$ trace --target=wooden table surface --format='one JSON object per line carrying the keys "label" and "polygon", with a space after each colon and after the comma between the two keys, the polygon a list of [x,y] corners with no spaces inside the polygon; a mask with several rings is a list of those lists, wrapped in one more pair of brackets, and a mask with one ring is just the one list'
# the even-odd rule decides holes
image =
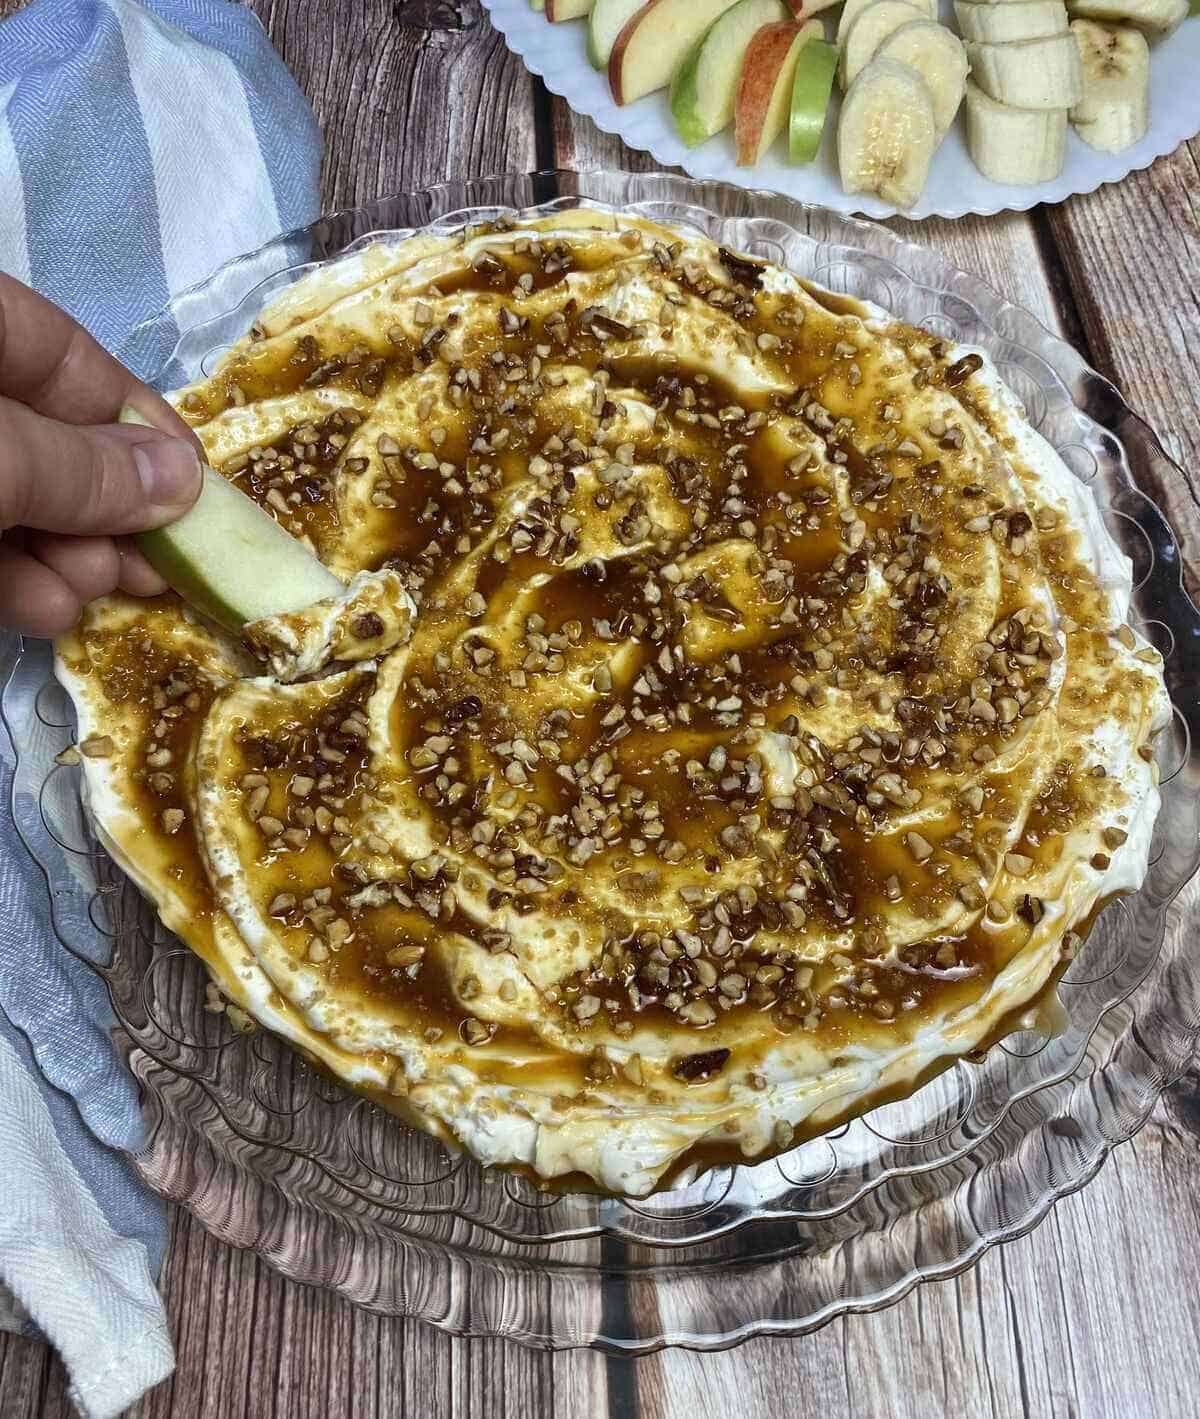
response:
{"label": "wooden table surface", "polygon": [[[457,1341],[420,1322],[380,1319],[329,1295],[283,1280],[258,1258],[215,1242],[182,1210],[174,1209],[162,1284],[178,1350],[177,1373],[128,1413],[140,1419],[406,1419],[683,1418],[736,1414],[740,1419],[1022,1416],[1039,1419],[1192,1419],[1200,1412],[1195,1342],[1200,1326],[1200,1189],[1200,1074],[1194,1070],[1168,1092],[1136,1140],[1120,1148],[1086,1191],[1062,1202],[1031,1236],[990,1253],[958,1280],[922,1287],[887,1313],[838,1322],[805,1339],[756,1341],[723,1355],[670,1352],[631,1362],[582,1351],[552,1356],[498,1341]],[[312,102],[327,138],[321,197],[330,208],[454,176],[553,166],[652,168],[653,163],[574,116],[512,57],[472,0],[251,0],[281,54]],[[1194,596],[1200,582],[1200,325],[1200,139],[1118,185],[1032,214],[894,225],[983,277],[1068,339],[1144,413],[1189,476],[1157,492],[1191,560],[1187,581]],[[43,1345],[0,1336],[0,1419],[69,1415],[62,1367]],[[1172,929],[1194,933],[1200,925],[1200,884],[1194,883],[1174,906]],[[22,0],[0,0],[0,15],[19,8]]]}

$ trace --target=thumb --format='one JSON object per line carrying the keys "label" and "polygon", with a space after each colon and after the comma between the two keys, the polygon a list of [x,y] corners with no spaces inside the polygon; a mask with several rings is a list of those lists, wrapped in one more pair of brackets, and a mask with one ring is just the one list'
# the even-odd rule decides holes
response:
{"label": "thumb", "polygon": [[189,440],[166,437],[154,429],[135,426],[78,426],[50,420],[13,401],[0,399],[0,532],[14,525],[78,535],[131,533],[163,525],[181,516],[199,495],[202,473],[195,447]]}

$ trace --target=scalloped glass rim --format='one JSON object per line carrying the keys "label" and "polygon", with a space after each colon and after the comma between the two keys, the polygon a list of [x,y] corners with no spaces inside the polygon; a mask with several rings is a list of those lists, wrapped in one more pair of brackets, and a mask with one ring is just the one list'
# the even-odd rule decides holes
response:
{"label": "scalloped glass rim", "polygon": [[[105,979],[147,1113],[149,1145],[135,1161],[152,1188],[186,1205],[220,1238],[256,1250],[290,1277],[330,1287],[376,1312],[416,1314],[459,1334],[502,1334],[549,1348],[588,1344],[632,1354],[671,1344],[718,1349],[757,1334],[803,1333],[842,1313],[886,1306],[922,1280],[954,1275],[991,1245],[1027,1232],[1057,1199],[1085,1183],[1115,1144],[1135,1132],[1165,1084],[1184,1069],[1200,1033],[1200,980],[1177,935],[1164,936],[1165,908],[1200,860],[1200,616],[1182,591],[1178,547],[1140,482],[1152,488],[1179,471],[1113,388],[1032,317],[935,254],[882,228],[778,196],[667,175],[555,172],[450,182],[327,217],[228,264],[130,335],[122,356],[164,384],[177,383],[244,330],[268,296],[308,266],[371,239],[398,239],[415,229],[563,205],[614,206],[697,228],[914,320],[989,348],[1039,424],[1095,489],[1113,530],[1137,562],[1137,610],[1164,651],[1177,720],[1163,739],[1164,803],[1146,887],[1106,911],[1063,988],[1066,1029],[1051,1041],[1015,1035],[975,1063],[962,1061],[905,1101],[879,1109],[768,1164],[709,1172],[684,1189],[637,1203],[583,1196],[539,1196],[518,1180],[487,1173],[325,1081],[271,1035],[240,1036],[204,1009],[203,966],[171,940],[79,820],[77,771],[53,763],[69,735],[70,713],[38,647],[23,649],[0,703],[20,756],[11,810],[19,833],[46,871],[59,939]],[[111,960],[96,966],[97,932],[112,942]]]}

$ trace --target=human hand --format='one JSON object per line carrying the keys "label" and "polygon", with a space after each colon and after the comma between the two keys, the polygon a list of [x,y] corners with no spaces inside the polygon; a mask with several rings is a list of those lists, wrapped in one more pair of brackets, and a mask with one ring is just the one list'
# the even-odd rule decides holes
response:
{"label": "human hand", "polygon": [[[60,308],[0,272],[0,623],[29,636],[51,636],[73,625],[86,603],[119,587],[133,595],[154,595],[167,588],[126,535],[175,521],[195,500],[201,488],[199,446],[185,423],[158,394],[140,382]],[[157,426],[153,428],[115,423],[122,405],[129,405]]]}

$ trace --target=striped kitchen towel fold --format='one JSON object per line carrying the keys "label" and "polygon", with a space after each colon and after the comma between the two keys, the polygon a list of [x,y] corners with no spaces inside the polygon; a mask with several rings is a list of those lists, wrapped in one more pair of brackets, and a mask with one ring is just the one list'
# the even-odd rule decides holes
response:
{"label": "striped kitchen towel fold", "polygon": [[[251,12],[230,0],[37,0],[0,25],[0,268],[57,301],[111,349],[123,345],[131,329],[224,262],[316,217],[319,137],[312,113]],[[49,1337],[67,1362],[73,1400],[88,1416],[114,1416],[170,1371],[174,1361],[163,1309],[154,1285],[165,1235],[162,1208],[140,1183],[127,1157],[143,1140],[135,1090],[113,1047],[108,1001],[99,979],[62,949],[53,932],[45,876],[56,869],[20,839],[8,810],[11,793],[23,793],[9,736],[0,728],[0,1258],[0,1323]],[[169,352],[170,332],[163,348],[140,346],[140,375],[149,376]],[[0,632],[0,691],[7,685],[18,647]]]}

